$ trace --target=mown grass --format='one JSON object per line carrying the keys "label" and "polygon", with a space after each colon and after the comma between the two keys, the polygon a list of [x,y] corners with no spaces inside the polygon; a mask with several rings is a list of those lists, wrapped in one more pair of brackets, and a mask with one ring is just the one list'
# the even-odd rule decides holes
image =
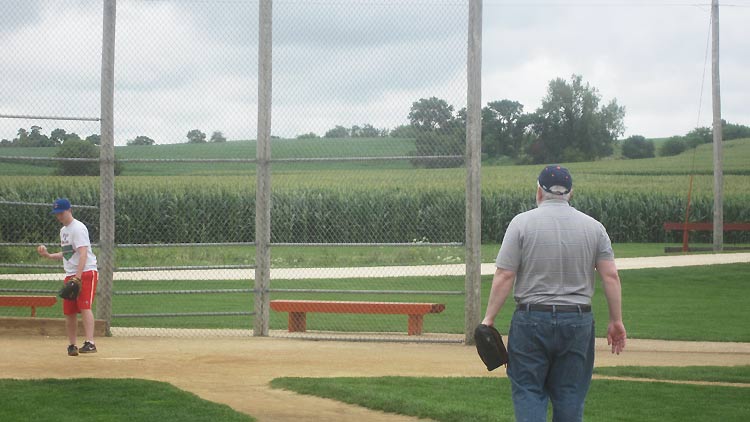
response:
{"label": "mown grass", "polygon": [[641,378],[659,380],[695,381],[704,382],[718,382],[750,384],[750,366],[730,366],[726,367],[716,366],[665,367],[647,366],[629,366],[607,367],[595,368],[594,373],[600,375],[623,377]]}
{"label": "mown grass", "polygon": [[208,401],[163,382],[150,381],[134,379],[60,379],[20,380],[0,379],[0,421],[39,421],[76,422],[88,420],[107,422],[148,422],[159,421],[164,422],[205,421],[248,422],[256,420],[249,416],[235,411],[228,406]]}
{"label": "mown grass", "polygon": [[[472,421],[479,422],[514,421],[514,415],[508,378],[437,378],[379,377],[375,378],[280,378],[272,381],[270,386],[305,394],[332,399],[377,410],[446,422]],[[750,407],[750,389],[744,388],[671,384],[600,380],[594,380],[586,400],[584,421],[655,421],[670,422],[699,421],[745,421]]]}
{"label": "mown grass", "polygon": [[[402,265],[436,265],[465,263],[465,246],[423,246],[405,247],[383,246],[329,246],[317,247],[273,246],[271,256],[271,268],[319,268],[342,267],[364,267]],[[116,251],[117,268],[144,267],[230,265],[255,265],[255,246],[192,247],[122,248]],[[616,258],[648,257],[674,255],[663,252],[666,244],[650,243],[615,243],[613,247]],[[0,247],[0,257],[3,261],[18,264],[41,265],[53,265],[49,260],[39,257],[34,247],[24,246]],[[500,245],[495,243],[481,244],[481,261],[494,264]],[[14,268],[0,268],[0,273],[40,273],[51,271],[46,269]],[[57,251],[58,245],[47,245],[51,252]],[[94,247],[94,253],[98,255],[99,249]],[[694,244],[690,246],[711,246]]]}
{"label": "mown grass", "polygon": [[[750,285],[747,281],[750,264],[727,264],[710,266],[632,270],[621,271],[624,316],[629,338],[700,341],[727,341],[750,342],[750,333],[745,322],[750,320],[750,307],[746,307],[746,298],[750,293]],[[254,308],[254,297],[252,293],[165,294],[125,295],[131,291],[253,289],[253,281],[217,281],[196,280],[192,281],[116,281],[113,302],[113,314],[212,312],[251,312]],[[352,300],[443,303],[447,306],[443,313],[424,316],[424,331],[430,333],[462,333],[464,328],[464,297],[459,295],[372,293],[301,293],[273,292],[270,299]],[[402,277],[398,278],[361,278],[326,280],[273,280],[271,289],[319,289],[352,290],[464,291],[464,277]],[[352,332],[406,332],[407,317],[402,315],[371,315],[309,314],[308,330]],[[217,328],[251,329],[253,317],[245,316],[199,317],[115,317],[112,325],[116,327]],[[597,336],[602,337],[606,335],[608,313],[602,287],[598,283],[593,301]],[[495,324],[506,335],[513,311],[513,299],[509,298]],[[56,291],[60,282],[23,281],[22,288]],[[270,328],[282,330],[287,327],[287,313],[271,312]],[[37,315],[45,317],[61,317],[61,306],[59,302],[54,308],[37,309]],[[0,313],[9,316],[28,316],[28,308],[1,308]],[[485,307],[491,284],[491,276],[482,277],[482,307]],[[22,286],[16,281],[0,281],[0,286]]]}

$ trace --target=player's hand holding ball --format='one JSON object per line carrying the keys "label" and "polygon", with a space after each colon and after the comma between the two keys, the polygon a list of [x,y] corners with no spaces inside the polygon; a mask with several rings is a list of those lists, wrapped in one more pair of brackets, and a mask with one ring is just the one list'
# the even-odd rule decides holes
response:
{"label": "player's hand holding ball", "polygon": [[49,254],[45,245],[40,245],[37,247],[37,251],[40,255],[45,257],[49,255]]}

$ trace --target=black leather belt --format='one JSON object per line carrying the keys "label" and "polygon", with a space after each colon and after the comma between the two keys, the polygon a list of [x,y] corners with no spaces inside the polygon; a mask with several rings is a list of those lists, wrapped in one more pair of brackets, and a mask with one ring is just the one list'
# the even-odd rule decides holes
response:
{"label": "black leather belt", "polygon": [[517,310],[528,311],[555,312],[591,312],[591,305],[555,305],[533,304],[517,304]]}

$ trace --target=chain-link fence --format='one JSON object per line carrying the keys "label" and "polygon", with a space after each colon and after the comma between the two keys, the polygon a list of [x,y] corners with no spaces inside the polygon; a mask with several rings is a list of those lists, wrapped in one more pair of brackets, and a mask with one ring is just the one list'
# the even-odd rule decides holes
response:
{"label": "chain-link fence", "polygon": [[[273,2],[272,123],[270,129],[270,202],[256,200],[256,187],[261,176],[259,114],[260,3],[256,2],[193,2],[122,1],[117,3],[114,113],[115,179],[112,187],[99,179],[99,120],[65,120],[97,114],[103,10],[76,2],[39,1],[13,50],[1,52],[7,57],[21,55],[24,49],[42,47],[62,65],[61,76],[46,82],[32,72],[4,77],[3,97],[17,100],[2,103],[0,127],[3,144],[0,201],[0,295],[55,295],[63,275],[59,264],[36,256],[36,244],[57,245],[60,225],[49,214],[52,199],[65,196],[72,200],[74,217],[87,225],[96,254],[100,255],[100,197],[113,187],[115,236],[113,289],[98,292],[96,316],[107,318],[113,335],[222,334],[252,335],[262,317],[270,335],[374,340],[463,341],[465,328],[465,179],[468,3],[464,2]],[[270,282],[260,287],[256,281],[256,248],[270,248]],[[257,244],[256,212],[270,208],[270,243]],[[62,10],[67,18],[65,36],[58,37],[59,30],[32,31],[50,21]],[[1,316],[27,316],[28,308],[0,307]],[[37,310],[38,317],[60,317],[60,304]],[[86,95],[69,96],[76,84],[86,87]],[[7,11],[23,23],[23,11]]]}

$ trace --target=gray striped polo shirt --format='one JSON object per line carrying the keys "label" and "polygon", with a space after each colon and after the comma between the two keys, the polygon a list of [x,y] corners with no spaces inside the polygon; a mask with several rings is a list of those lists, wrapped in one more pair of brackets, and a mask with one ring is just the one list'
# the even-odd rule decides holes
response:
{"label": "gray striped polo shirt", "polygon": [[520,214],[513,218],[505,234],[496,262],[497,267],[515,272],[514,296],[516,303],[553,304],[590,304],[594,289],[596,262],[600,260],[615,260],[610,239],[603,225],[593,218],[571,207],[566,200],[544,200],[538,208]]}

